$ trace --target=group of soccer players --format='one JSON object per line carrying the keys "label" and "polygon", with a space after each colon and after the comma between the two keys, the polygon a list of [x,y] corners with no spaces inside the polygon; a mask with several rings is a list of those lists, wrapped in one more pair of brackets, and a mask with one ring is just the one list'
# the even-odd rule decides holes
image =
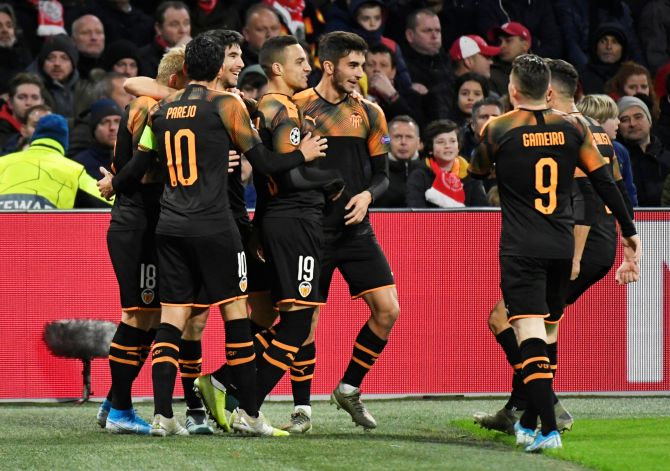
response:
{"label": "group of soccer players", "polygon": [[[154,106],[148,97],[138,98],[125,115],[127,135],[115,152],[115,176],[108,173],[99,185],[104,195],[118,194],[111,227],[123,235],[109,238],[110,252],[122,292],[123,318],[111,347],[112,392],[99,411],[98,420],[111,432],[165,435],[211,432],[203,418],[205,407],[219,427],[260,436],[278,436],[310,430],[309,386],[315,364],[314,333],[319,306],[325,302],[333,270],[338,267],[348,281],[352,297],[363,297],[372,313],[356,339],[351,361],[331,400],[349,413],[356,424],[373,429],[377,424],[360,400],[360,383],[382,351],[399,310],[391,269],[375,238],[367,216],[367,205],[388,186],[386,159],[388,140],[385,118],[379,107],[351,93],[361,77],[366,44],[358,35],[339,32],[324,36],[319,48],[325,75],[318,87],[294,97],[294,93],[305,89],[310,68],[305,53],[293,36],[274,38],[265,43],[259,59],[270,80],[270,91],[257,105],[224,90],[235,87],[241,61],[240,34],[219,30],[201,34],[187,45],[184,53],[185,89],[169,94],[159,86],[149,87],[147,93],[163,100]],[[209,305],[220,305],[226,332],[226,364],[210,375],[199,376],[202,358],[184,358],[186,341],[198,342]],[[155,410],[151,426],[134,413],[129,390],[151,343],[157,316],[145,313],[150,294],[160,298],[161,312],[151,355]],[[291,370],[297,408],[282,431],[269,425],[259,410],[266,396],[287,370]],[[233,149],[244,154],[254,168],[260,198],[253,225],[249,226],[236,167],[229,178],[229,153]],[[194,388],[205,402],[188,401],[186,430],[174,417],[171,397],[178,368],[186,378],[196,376]],[[264,264],[257,261],[256,239],[261,241]],[[152,181],[165,181],[160,199]],[[157,161],[163,176],[152,179]],[[157,250],[157,269],[151,251],[152,241]],[[271,328],[277,310],[281,321]],[[246,315],[248,290],[251,319]],[[175,70],[171,85],[178,85]],[[318,164],[306,163],[320,157]]]}

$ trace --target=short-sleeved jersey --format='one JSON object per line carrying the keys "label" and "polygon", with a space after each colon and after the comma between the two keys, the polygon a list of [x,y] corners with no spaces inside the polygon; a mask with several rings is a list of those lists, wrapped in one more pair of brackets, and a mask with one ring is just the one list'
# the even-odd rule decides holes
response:
{"label": "short-sleeved jersey", "polygon": [[555,110],[528,110],[520,108],[489,121],[482,131],[482,139],[471,161],[469,171],[476,175],[487,175],[494,165],[499,188],[503,220],[500,243],[500,255],[506,255],[545,258],[572,258],[574,249],[573,227],[574,223],[571,200],[572,186],[576,165],[587,174],[606,164],[594,144],[592,135],[586,124],[575,117]]}
{"label": "short-sleeved jersey", "polygon": [[295,95],[294,100],[303,114],[304,118],[312,127],[315,135],[327,137],[328,147],[325,158],[317,160],[320,168],[338,170],[343,177],[345,184],[344,194],[336,201],[326,205],[324,226],[331,229],[342,229],[344,225],[344,208],[351,197],[367,189],[370,185],[372,176],[371,159],[385,158],[389,148],[388,128],[384,114],[379,106],[358,96],[349,94],[339,103],[330,103],[318,94],[313,87]]}
{"label": "short-sleeved jersey", "polygon": [[[302,114],[290,96],[277,93],[265,94],[260,100],[253,120],[264,144],[269,149],[280,154],[288,153],[297,150],[300,144],[302,135],[309,131],[309,126],[303,119]],[[258,197],[263,208],[263,215],[271,217],[307,218],[321,221],[323,216],[323,209],[325,202],[323,192],[318,190],[288,191],[281,186],[282,175],[265,176],[255,171],[254,180]],[[318,162],[309,162],[301,165],[316,166]]]}
{"label": "short-sleeved jersey", "polygon": [[[142,229],[147,226],[147,221],[154,225],[158,216],[160,195],[163,187],[163,175],[157,158],[151,165],[144,177],[142,183],[135,186],[129,191],[117,195],[112,211],[110,230]],[[141,136],[148,119],[149,112],[157,103],[152,97],[140,96],[132,101],[125,110],[120,123],[112,161],[112,168],[117,173],[129,162],[138,146]]]}
{"label": "short-sleeved jersey", "polygon": [[243,153],[261,143],[258,134],[252,129],[250,117],[244,104],[237,95],[208,89],[200,85],[192,84],[164,100],[151,110],[147,130],[141,139],[140,148],[155,148],[165,169],[166,182],[161,200],[161,212],[156,232],[160,234],[180,236],[209,235],[220,232],[232,226],[233,222],[227,191],[228,187],[228,153],[231,146]]}

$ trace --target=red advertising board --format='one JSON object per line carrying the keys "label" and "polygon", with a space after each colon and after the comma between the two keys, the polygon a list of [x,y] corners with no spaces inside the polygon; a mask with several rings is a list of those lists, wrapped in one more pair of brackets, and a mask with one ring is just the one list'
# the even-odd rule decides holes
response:
{"label": "red advertising board", "polygon": [[[373,226],[394,270],[402,312],[384,352],[363,384],[365,394],[438,394],[506,392],[510,383],[507,364],[487,326],[488,312],[500,296],[497,251],[500,223],[499,212],[385,212],[372,214]],[[0,213],[0,284],[3,294],[0,306],[0,357],[3,379],[0,383],[0,399],[73,398],[81,395],[81,361],[53,357],[42,340],[45,324],[58,319],[81,318],[118,321],[120,313],[118,289],[106,249],[105,235],[109,220],[109,213],[36,213]],[[649,211],[636,214],[644,245],[643,278],[636,286],[618,287],[611,272],[568,310],[561,327],[556,390],[566,392],[643,391],[670,391],[670,212]],[[329,304],[322,310],[317,338],[317,365],[312,393],[327,394],[339,380],[350,357],[353,340],[369,313],[363,300],[351,301],[343,280],[337,274],[330,293]],[[211,314],[203,341],[204,371],[213,370],[225,360],[223,325],[217,312]],[[95,359],[91,371],[94,396],[103,396],[111,385],[107,359]],[[136,396],[152,396],[150,368],[146,366],[133,387]],[[290,384],[284,378],[273,394],[290,395]],[[179,384],[175,393],[181,395]]]}

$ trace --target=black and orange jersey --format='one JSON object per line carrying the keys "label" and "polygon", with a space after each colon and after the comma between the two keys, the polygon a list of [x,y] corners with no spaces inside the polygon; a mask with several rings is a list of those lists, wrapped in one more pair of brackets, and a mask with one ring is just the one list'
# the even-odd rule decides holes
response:
{"label": "black and orange jersey", "polygon": [[178,236],[209,235],[220,232],[232,226],[233,222],[227,191],[229,150],[232,146],[244,154],[261,143],[258,135],[252,128],[249,114],[243,102],[237,95],[208,89],[201,85],[191,84],[184,89],[163,100],[151,110],[147,129],[141,138],[140,149],[156,149],[165,170],[166,182],[161,200],[161,212],[156,233]]}
{"label": "black and orange jersey", "polygon": [[369,188],[373,180],[373,159],[382,159],[386,161],[390,143],[385,115],[379,106],[359,96],[349,94],[338,103],[330,103],[318,94],[314,87],[294,95],[294,101],[302,112],[305,120],[313,129],[314,135],[325,136],[328,140],[328,147],[325,158],[317,160],[321,169],[340,171],[345,183],[344,193],[337,201],[326,205],[324,226],[331,229],[342,229],[344,225],[344,208],[351,197]]}
{"label": "black and orange jersey", "polygon": [[573,217],[571,197],[573,181],[576,167],[588,174],[607,164],[593,143],[593,135],[585,123],[576,117],[552,109],[530,110],[519,108],[489,121],[482,131],[482,139],[470,163],[469,172],[474,175],[487,175],[494,165],[499,188],[503,220],[500,242],[500,255],[571,259],[574,251]]}
{"label": "black and orange jersey", "polygon": [[[301,136],[310,131],[309,124],[303,120],[302,114],[290,96],[277,93],[269,93],[260,98],[253,121],[265,146],[277,153],[288,153],[297,149],[301,141]],[[275,217],[308,218],[321,221],[323,216],[323,209],[325,202],[323,192],[317,189],[311,190],[290,191],[282,186],[282,174],[267,176],[254,171],[254,180],[257,193],[257,210],[259,215]],[[318,166],[317,161],[301,164],[307,166]]]}
{"label": "black and orange jersey", "polygon": [[[235,219],[237,220],[244,219],[248,224],[249,218],[246,207],[245,194],[245,188],[242,181],[241,172],[242,168],[240,164],[232,170],[234,171],[228,174],[228,193],[231,210]],[[248,98],[243,98],[244,103],[250,116],[253,116],[257,107],[257,103],[255,100]]]}
{"label": "black and orange jersey", "polygon": [[[163,177],[159,162],[155,159],[152,163],[144,177],[141,184],[132,185],[129,190],[117,194],[112,211],[110,230],[140,229],[145,227],[148,219],[150,224],[155,224],[159,209],[159,201],[162,190]],[[129,161],[137,148],[141,136],[148,119],[149,112],[157,102],[152,98],[140,95],[129,104],[124,112],[120,123],[112,161],[112,171],[117,174]]]}

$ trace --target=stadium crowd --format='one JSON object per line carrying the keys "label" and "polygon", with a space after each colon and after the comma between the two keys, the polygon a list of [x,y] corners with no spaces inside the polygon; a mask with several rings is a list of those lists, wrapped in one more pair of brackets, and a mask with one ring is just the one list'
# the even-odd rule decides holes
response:
{"label": "stadium crowd", "polygon": [[[607,94],[619,102],[617,155],[633,204],[642,207],[670,206],[670,2],[663,0],[602,1],[480,0],[469,2],[443,2],[432,0],[320,0],[150,1],[140,2],[103,0],[55,1],[13,1],[0,4],[0,155],[12,154],[29,148],[37,118],[46,113],[58,113],[68,120],[68,141],[64,155],[84,166],[93,178],[100,179],[99,166],[109,167],[122,111],[134,97],[122,88],[126,77],[155,76],[160,58],[169,48],[186,43],[199,32],[215,28],[234,29],[244,34],[243,69],[237,85],[250,99],[262,96],[268,80],[258,63],[258,52],[267,38],[290,33],[300,39],[313,65],[309,86],[317,84],[321,76],[316,43],[323,33],[339,30],[353,32],[364,38],[369,47],[359,93],[380,105],[388,120],[391,140],[389,189],[372,207],[403,208],[479,206],[499,205],[495,180],[469,181],[466,170],[481,127],[488,117],[503,114],[511,109],[506,91],[513,58],[528,52],[570,61],[581,74],[576,101],[586,94]],[[253,180],[246,166],[248,207],[254,204]]]}

